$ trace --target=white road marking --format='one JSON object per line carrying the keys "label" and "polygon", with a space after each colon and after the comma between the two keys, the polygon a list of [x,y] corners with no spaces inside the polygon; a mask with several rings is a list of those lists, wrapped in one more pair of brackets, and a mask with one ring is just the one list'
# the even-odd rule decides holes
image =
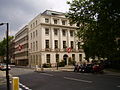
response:
{"label": "white road marking", "polygon": [[19,83],[19,85],[27,90],[33,90],[29,88],[21,83]]}
{"label": "white road marking", "polygon": [[120,84],[119,86],[116,86],[120,88]]}
{"label": "white road marking", "polygon": [[54,76],[54,75],[46,73],[39,73],[41,74],[49,76]]}
{"label": "white road marking", "polygon": [[92,83],[92,81],[84,80],[74,78],[64,77],[65,79],[77,81],[89,83]]}
{"label": "white road marking", "polygon": [[[27,90],[33,90],[27,87],[21,83],[19,83],[19,87],[20,86],[26,89]],[[21,88],[19,88],[19,90],[24,90]],[[9,82],[12,83],[12,81]]]}

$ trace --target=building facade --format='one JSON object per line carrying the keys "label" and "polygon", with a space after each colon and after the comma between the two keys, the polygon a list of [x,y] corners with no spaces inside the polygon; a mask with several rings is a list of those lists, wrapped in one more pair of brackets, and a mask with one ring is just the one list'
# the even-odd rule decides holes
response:
{"label": "building facade", "polygon": [[[29,53],[29,66],[33,66],[38,65],[40,66],[45,63],[49,63],[53,66],[55,66],[57,62],[61,62],[63,59],[66,63],[66,66],[69,62],[68,58],[69,59],[70,58],[75,61],[78,62],[84,61],[85,54],[81,48],[81,41],[76,37],[75,36],[76,25],[71,25],[69,24],[69,20],[66,18],[64,13],[48,10],[46,10],[46,11],[41,14],[40,14],[33,19],[28,25],[29,31],[28,30],[29,40],[28,38],[29,44],[29,49],[28,47]],[[69,53],[66,51],[70,51]]]}
{"label": "building facade", "polygon": [[10,61],[8,62],[14,64],[15,62],[15,53],[14,55],[15,49],[15,44],[14,40],[16,39],[12,38],[14,39],[10,40],[9,45],[9,59]]}
{"label": "building facade", "polygon": [[26,26],[22,28],[19,32],[15,34],[15,41],[14,39],[15,45],[15,64],[17,65],[24,66],[28,65],[28,25],[26,25]]}

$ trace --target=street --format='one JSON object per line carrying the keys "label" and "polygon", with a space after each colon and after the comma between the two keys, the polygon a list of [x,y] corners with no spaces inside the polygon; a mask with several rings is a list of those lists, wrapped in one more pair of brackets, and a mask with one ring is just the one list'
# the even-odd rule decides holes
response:
{"label": "street", "polygon": [[50,71],[42,72],[44,73],[38,72],[33,72],[35,71],[31,69],[17,68],[12,68],[12,70],[10,72],[12,76],[18,76],[20,79],[20,86],[21,90],[79,90],[77,89],[82,90],[120,90],[120,76],[109,75],[103,74],[99,74],[83,73],[68,72],[58,71],[53,71],[55,72]]}

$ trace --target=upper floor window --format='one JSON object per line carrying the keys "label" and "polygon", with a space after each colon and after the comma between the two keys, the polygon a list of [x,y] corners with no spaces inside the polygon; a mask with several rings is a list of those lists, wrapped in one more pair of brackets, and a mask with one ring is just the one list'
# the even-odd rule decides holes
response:
{"label": "upper floor window", "polygon": [[71,47],[73,50],[73,41],[71,41]]}
{"label": "upper floor window", "polygon": [[35,51],[35,42],[33,42],[33,51]]}
{"label": "upper floor window", "polygon": [[62,31],[62,35],[65,36],[66,36],[66,30],[64,28]]}
{"label": "upper floor window", "polygon": [[66,41],[63,41],[63,47],[65,50],[66,46]]}
{"label": "upper floor window", "polygon": [[36,52],[38,49],[38,42],[36,40]]}
{"label": "upper floor window", "polygon": [[73,37],[74,35],[74,31],[70,30],[70,36]]}
{"label": "upper floor window", "polygon": [[36,29],[36,37],[38,35],[38,31]]}
{"label": "upper floor window", "polygon": [[32,32],[31,34],[31,40],[32,38]]}
{"label": "upper floor window", "polygon": [[37,19],[36,21],[36,27],[37,25]]}
{"label": "upper floor window", "polygon": [[49,40],[46,40],[45,42],[46,44],[46,48],[49,48]]}
{"label": "upper floor window", "polygon": [[58,24],[58,20],[56,19],[54,19],[54,24]]}
{"label": "upper floor window", "polygon": [[66,25],[66,20],[62,20],[62,25]]}
{"label": "upper floor window", "polygon": [[33,38],[35,38],[35,32],[33,32]]}
{"label": "upper floor window", "polygon": [[45,23],[49,23],[49,19],[47,18],[45,18]]}
{"label": "upper floor window", "polygon": [[56,40],[54,41],[55,47],[55,49],[58,48],[58,40]]}
{"label": "upper floor window", "polygon": [[54,28],[54,35],[58,35],[58,29]]}
{"label": "upper floor window", "polygon": [[81,49],[82,47],[81,48],[81,44],[82,43],[78,42],[78,49]]}
{"label": "upper floor window", "polygon": [[33,29],[35,27],[35,23],[33,23]]}
{"label": "upper floor window", "polygon": [[32,49],[32,42],[31,44],[31,51]]}
{"label": "upper floor window", "polygon": [[32,29],[32,25],[31,23],[31,27]]}
{"label": "upper floor window", "polygon": [[48,35],[49,35],[49,28],[45,28],[45,34]]}

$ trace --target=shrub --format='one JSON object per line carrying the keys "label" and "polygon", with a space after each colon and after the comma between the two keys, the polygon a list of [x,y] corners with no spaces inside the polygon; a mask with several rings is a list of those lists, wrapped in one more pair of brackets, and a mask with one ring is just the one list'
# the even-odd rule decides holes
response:
{"label": "shrub", "polygon": [[63,59],[62,61],[58,63],[59,68],[60,67],[64,67],[65,65],[65,61]]}
{"label": "shrub", "polygon": [[43,68],[51,68],[51,64],[49,63],[44,63],[43,66]]}

